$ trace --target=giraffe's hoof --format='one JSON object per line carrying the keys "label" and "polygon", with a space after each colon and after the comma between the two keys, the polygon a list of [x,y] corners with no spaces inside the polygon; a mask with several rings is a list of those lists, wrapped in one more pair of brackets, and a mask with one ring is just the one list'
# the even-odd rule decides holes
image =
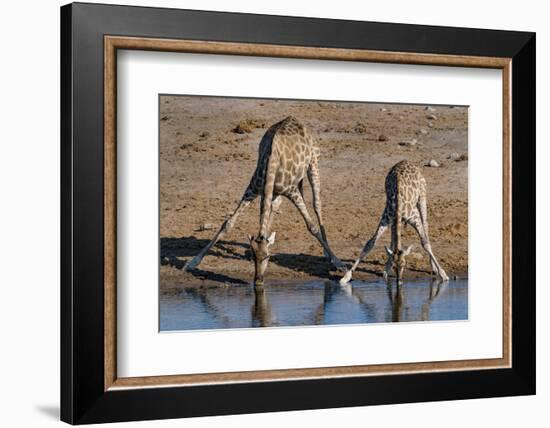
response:
{"label": "giraffe's hoof", "polygon": [[352,277],[352,273],[351,271],[347,271],[345,275],[340,279],[339,284],[343,286],[347,284],[351,279]]}
{"label": "giraffe's hoof", "polygon": [[439,278],[440,276],[441,281],[445,282],[449,281],[449,278],[447,274],[443,271],[442,270],[439,274]]}
{"label": "giraffe's hoof", "polygon": [[188,262],[187,262],[183,268],[184,271],[188,271],[193,270],[198,266],[199,263],[200,262],[194,259],[193,259]]}

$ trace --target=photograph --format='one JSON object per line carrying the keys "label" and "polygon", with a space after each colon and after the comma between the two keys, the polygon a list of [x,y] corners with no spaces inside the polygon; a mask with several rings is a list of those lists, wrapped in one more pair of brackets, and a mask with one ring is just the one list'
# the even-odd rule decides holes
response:
{"label": "photograph", "polygon": [[468,106],[251,98],[173,94],[159,94],[159,253],[159,331],[172,331],[405,322],[468,320]]}

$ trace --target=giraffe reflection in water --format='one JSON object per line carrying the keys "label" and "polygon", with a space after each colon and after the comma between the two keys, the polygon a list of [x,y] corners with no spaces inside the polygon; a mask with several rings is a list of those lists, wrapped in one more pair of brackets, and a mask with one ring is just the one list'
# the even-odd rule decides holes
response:
{"label": "giraffe reflection in water", "polygon": [[185,288],[176,294],[161,294],[160,331],[241,328],[376,323],[446,320],[467,320],[468,280],[432,281],[412,281],[399,285],[382,282],[367,282],[355,281],[353,286],[340,286],[337,282],[329,281],[310,282],[302,284],[274,284],[267,287],[238,286],[207,288]]}

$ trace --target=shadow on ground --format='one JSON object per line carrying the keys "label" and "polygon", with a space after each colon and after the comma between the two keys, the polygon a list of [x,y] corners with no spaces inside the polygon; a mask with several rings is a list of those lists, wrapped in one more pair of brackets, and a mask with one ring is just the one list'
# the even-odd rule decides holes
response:
{"label": "shadow on ground", "polygon": [[[342,276],[343,272],[336,271],[334,267],[325,257],[300,253],[274,253],[270,259],[271,263],[296,272],[331,280],[337,280]],[[197,254],[209,243],[209,239],[200,239],[192,236],[178,238],[174,237],[161,238],[160,244],[161,248],[160,255],[161,264],[170,266],[180,270],[184,268],[186,261],[190,259]],[[251,255],[248,243],[234,241],[222,240],[215,245],[207,255],[231,260],[251,260]],[[204,280],[235,284],[247,284],[247,281],[229,276],[224,274],[207,271],[198,268],[188,272],[197,278]],[[366,260],[358,267],[357,271],[367,273],[381,277],[385,263],[374,260]],[[408,267],[413,272],[430,274],[430,271]],[[342,260],[349,268],[355,260]],[[235,247],[244,249],[244,252],[236,252]]]}

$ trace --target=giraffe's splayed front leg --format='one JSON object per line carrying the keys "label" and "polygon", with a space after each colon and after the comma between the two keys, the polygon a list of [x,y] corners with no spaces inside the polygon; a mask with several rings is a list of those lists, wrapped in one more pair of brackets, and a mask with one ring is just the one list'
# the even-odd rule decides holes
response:
{"label": "giraffe's splayed front leg", "polygon": [[203,259],[200,257],[194,257],[194,258],[186,263],[183,268],[184,271],[190,271],[195,269],[201,261]]}
{"label": "giraffe's splayed front leg", "polygon": [[441,280],[441,281],[445,282],[449,281],[449,278],[445,271],[440,266],[440,270],[438,272],[438,276]]}
{"label": "giraffe's splayed front leg", "polygon": [[344,286],[349,283],[352,278],[353,273],[351,269],[348,270],[347,270],[344,276],[339,280],[340,285]]}

